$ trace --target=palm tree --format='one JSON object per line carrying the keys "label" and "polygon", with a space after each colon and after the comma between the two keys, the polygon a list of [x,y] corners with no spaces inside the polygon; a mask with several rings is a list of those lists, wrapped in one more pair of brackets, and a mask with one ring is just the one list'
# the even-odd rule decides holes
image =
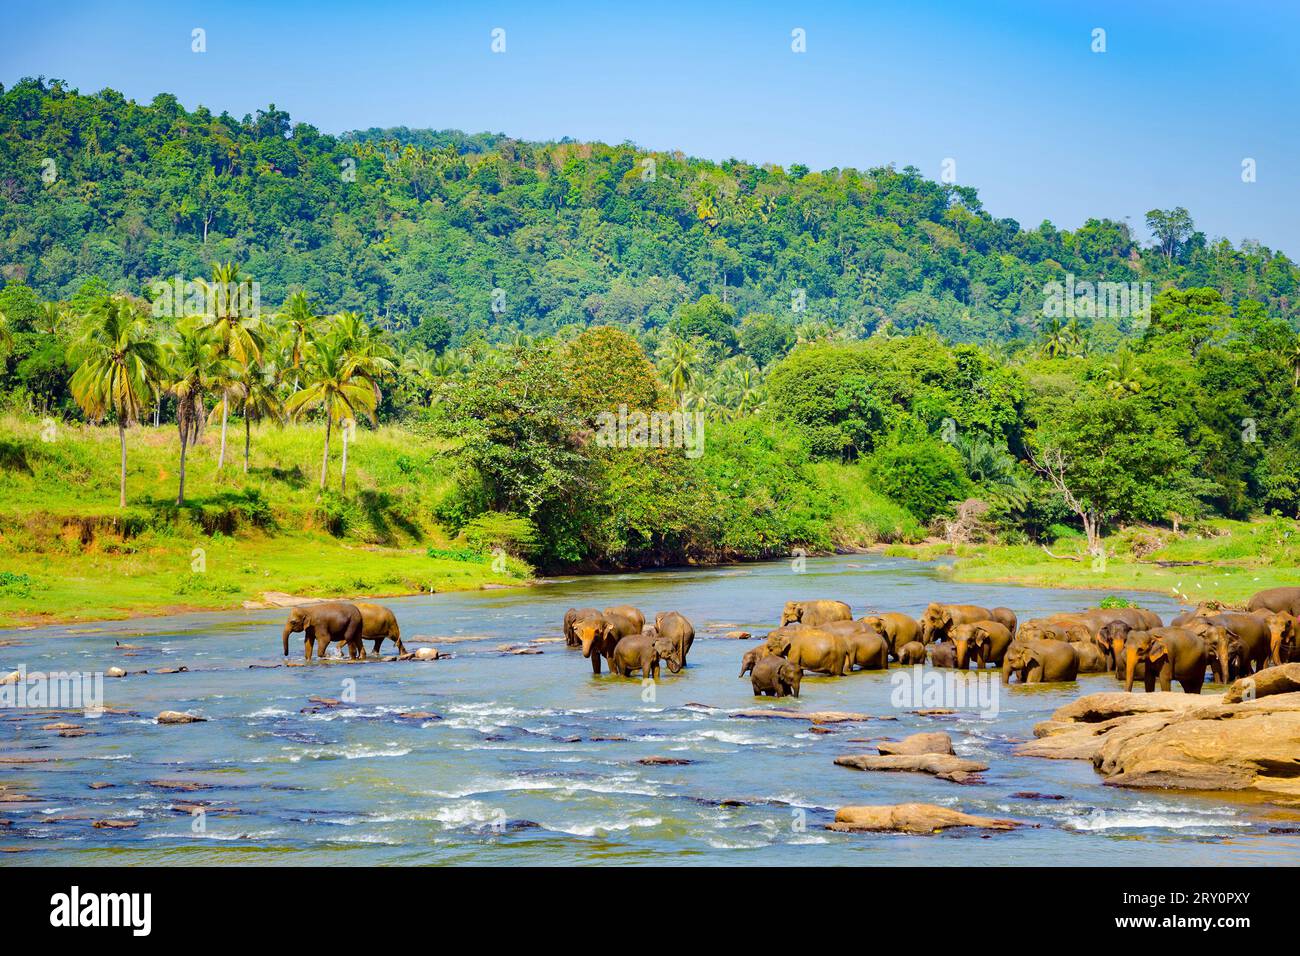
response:
{"label": "palm tree", "polygon": [[1298,337],[1286,353],[1286,359],[1287,365],[1293,370],[1293,387],[1300,389],[1300,337]]}
{"label": "palm tree", "polygon": [[243,470],[246,475],[249,469],[251,438],[251,421],[271,418],[280,423],[284,416],[284,403],[281,398],[279,376],[274,366],[251,366],[244,369],[241,375],[241,410],[245,426],[245,441]]}
{"label": "palm tree", "polygon": [[684,396],[693,385],[696,377],[694,369],[698,358],[695,348],[689,340],[673,334],[668,334],[663,339],[658,350],[662,371],[667,379],[674,404],[679,407],[683,406]]}
{"label": "palm tree", "polygon": [[[372,381],[359,374],[357,360],[348,351],[341,337],[330,334],[314,340],[309,347],[304,370],[306,384],[285,402],[285,410],[292,418],[319,407],[324,411],[326,427],[320,486],[323,491],[326,486],[330,441],[333,421],[355,420],[357,413],[362,412],[373,419],[373,410],[377,402],[377,391]],[[346,492],[346,456],[343,469],[342,490]],[[344,453],[346,455],[346,431]]]}
{"label": "palm tree", "polygon": [[310,335],[314,332],[318,319],[305,292],[298,291],[289,297],[280,316],[284,324],[282,345],[285,351],[286,369],[292,371],[294,381],[293,388],[296,392],[303,359],[303,351]]}
{"label": "palm tree", "polygon": [[176,339],[170,344],[167,389],[177,400],[177,424],[180,440],[180,460],[177,505],[183,507],[184,501],[188,448],[197,441],[206,419],[205,397],[230,377],[228,367],[231,361],[221,356],[211,332],[196,323],[185,323],[178,328]]}
{"label": "palm tree", "polygon": [[126,426],[137,419],[153,398],[156,386],[162,377],[163,365],[159,345],[151,339],[133,304],[125,298],[109,298],[98,303],[87,317],[85,329],[74,347],[74,354],[81,362],[71,378],[70,386],[74,398],[91,420],[101,420],[112,412],[117,421],[120,446],[120,485],[119,508],[126,505]]}
{"label": "palm tree", "polygon": [[1042,350],[1047,357],[1052,359],[1070,355],[1070,334],[1065,323],[1058,318],[1052,317],[1044,327],[1043,334]]}
{"label": "palm tree", "polygon": [[[259,317],[243,307],[241,278],[238,265],[228,262],[213,264],[211,282],[201,282],[207,300],[207,310],[202,327],[214,331],[221,355],[247,367],[260,362],[264,341]],[[231,397],[227,388],[223,389],[221,438],[218,471],[224,466],[229,405]]]}

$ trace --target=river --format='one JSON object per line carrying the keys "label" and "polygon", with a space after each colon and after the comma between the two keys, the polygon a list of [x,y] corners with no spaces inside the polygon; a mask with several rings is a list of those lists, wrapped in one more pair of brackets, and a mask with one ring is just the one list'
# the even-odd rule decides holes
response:
{"label": "river", "polygon": [[[0,865],[252,864],[960,864],[1195,865],[1300,862],[1300,838],[1267,829],[1295,825],[1295,812],[1228,797],[1104,788],[1089,763],[1012,756],[1012,748],[1057,707],[1080,694],[1117,688],[1112,675],[1090,675],[1073,684],[1002,689],[995,718],[968,709],[940,718],[917,715],[891,702],[891,672],[864,672],[840,679],[807,677],[799,700],[755,700],[738,673],[740,655],[756,643],[721,638],[732,627],[765,634],[789,598],[832,597],[851,602],[856,615],[891,608],[917,614],[931,599],[1009,606],[1022,618],[1085,606],[1101,596],[1094,592],[951,583],[937,566],[872,555],[811,559],[800,574],[787,562],[561,580],[521,589],[389,599],[407,637],[428,640],[453,658],[429,662],[251,668],[280,662],[281,611],[228,612],[5,632],[0,671],[190,668],[185,674],[136,674],[104,681],[108,713],[96,719],[15,711],[0,714],[0,756],[45,761],[1,764],[0,782],[35,799],[0,804],[0,847]],[[551,640],[532,645],[542,653],[513,654],[501,648],[556,637],[566,607],[621,604],[683,611],[698,628],[689,666],[676,676],[664,672],[649,701],[639,681],[593,675],[579,653]],[[843,805],[924,801],[1038,825],[987,837],[961,830],[930,837],[833,833],[823,828]],[[959,754],[990,763],[982,785],[959,785],[919,774],[860,772],[832,765],[840,754],[875,752],[865,738],[900,737],[924,729],[950,732]],[[737,718],[734,711],[762,707],[849,711],[893,719],[831,725],[823,735],[801,720]],[[166,708],[208,717],[205,723],[161,727],[152,718]],[[1129,594],[1167,617],[1178,607],[1161,595]],[[78,723],[85,735],[61,737],[50,722]],[[134,822],[130,829],[96,829],[103,818]],[[642,764],[650,756],[689,760],[687,764]],[[340,699],[339,706],[312,707],[312,696]],[[1050,800],[1013,796],[1021,791],[1061,796]],[[400,718],[410,710],[435,714],[439,719]],[[290,652],[300,660],[302,643],[294,635]]]}

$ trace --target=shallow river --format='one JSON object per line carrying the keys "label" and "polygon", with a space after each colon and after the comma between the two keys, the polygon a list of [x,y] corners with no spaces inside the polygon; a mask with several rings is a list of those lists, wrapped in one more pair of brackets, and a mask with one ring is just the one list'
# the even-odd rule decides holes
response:
{"label": "shallow river", "polygon": [[[0,865],[240,863],[562,864],[600,862],[682,864],[1185,864],[1300,863],[1300,840],[1268,827],[1295,826],[1296,813],[1225,798],[1104,788],[1088,763],[1012,756],[1012,748],[1059,705],[1083,693],[1116,689],[1112,675],[1090,675],[1073,684],[1003,690],[995,718],[970,710],[930,718],[894,704],[890,674],[866,671],[841,679],[805,678],[800,700],[757,701],[737,672],[748,643],[720,637],[734,627],[765,634],[792,597],[833,597],[851,602],[855,612],[895,609],[916,614],[932,599],[1010,606],[1023,619],[1096,601],[1097,593],[950,583],[932,566],[874,556],[809,559],[805,573],[793,574],[789,563],[565,580],[526,589],[392,599],[406,638],[426,639],[454,657],[440,661],[251,668],[280,662],[281,611],[236,612],[0,633],[0,672],[188,666],[188,673],[135,675],[104,682],[107,707],[126,710],[94,719],[18,711],[0,712],[0,757],[39,758],[43,763],[0,763],[0,783],[35,800],[0,804],[0,843]],[[685,671],[662,675],[650,701],[637,680],[592,676],[589,663],[555,639],[566,607],[617,604],[680,610],[695,622],[698,636]],[[982,836],[970,830],[926,837],[832,833],[823,828],[841,805],[922,801],[1037,823],[1037,827]],[[864,773],[832,765],[836,755],[875,751],[866,738],[899,737],[921,730],[947,730],[959,753],[991,764],[982,784],[964,786],[911,773]],[[802,720],[735,718],[734,711],[758,707],[850,711],[884,719],[835,725],[818,735]],[[159,727],[152,717],[167,708],[208,717],[206,723]],[[1158,595],[1132,595],[1167,617],[1176,605]],[[89,734],[61,738],[50,722],[79,723]],[[534,641],[542,653],[518,655],[501,648]],[[133,829],[95,829],[102,819],[134,821]],[[312,709],[312,695],[345,700],[341,706]],[[650,756],[688,760],[687,764],[642,764]],[[408,711],[428,711],[441,719],[402,719]],[[1051,800],[1013,796],[1021,791],[1062,796]],[[301,660],[301,640],[292,636],[290,653]]]}

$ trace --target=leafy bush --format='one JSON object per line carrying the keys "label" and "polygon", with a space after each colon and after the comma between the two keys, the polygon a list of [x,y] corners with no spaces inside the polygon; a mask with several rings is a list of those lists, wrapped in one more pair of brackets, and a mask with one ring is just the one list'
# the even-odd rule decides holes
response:
{"label": "leafy bush", "polygon": [[960,456],[950,444],[928,436],[895,440],[874,453],[867,462],[867,475],[874,487],[906,508],[921,521],[926,522],[948,510],[951,502],[964,498],[973,487],[963,468]]}

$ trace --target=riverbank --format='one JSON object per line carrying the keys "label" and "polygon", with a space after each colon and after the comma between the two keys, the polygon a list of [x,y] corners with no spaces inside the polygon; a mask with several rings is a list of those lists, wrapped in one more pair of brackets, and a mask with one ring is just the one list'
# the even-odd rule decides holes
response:
{"label": "riverbank", "polygon": [[255,425],[250,434],[250,469],[243,471],[243,426],[229,428],[224,466],[219,469],[220,427],[211,423],[188,457],[185,507],[176,507],[178,443],[175,427],[133,427],[127,434],[127,508],[117,508],[117,436],[114,428],[48,423],[8,415],[0,421],[0,627],[77,622],[239,608],[271,591],[315,598],[362,595],[388,596],[526,584],[533,570],[513,557],[498,561],[491,554],[450,537],[432,518],[450,482],[449,466],[437,443],[392,426],[358,431],[349,448],[348,494],[340,494],[339,445],[335,439],[327,491],[318,489],[323,427]]}
{"label": "riverbank", "polygon": [[893,544],[882,549],[886,555],[929,561],[951,555],[953,560],[943,573],[958,582],[1012,584],[1037,587],[1110,591],[1135,590],[1163,593],[1185,604],[1210,599],[1240,604],[1259,589],[1294,585],[1300,575],[1300,522],[1275,518],[1244,522],[1222,520],[1203,523],[1186,532],[1152,528],[1129,529],[1105,539],[1106,559],[1098,562],[1084,553],[1081,537],[1059,541],[1047,549],[1029,545],[1003,545]]}

